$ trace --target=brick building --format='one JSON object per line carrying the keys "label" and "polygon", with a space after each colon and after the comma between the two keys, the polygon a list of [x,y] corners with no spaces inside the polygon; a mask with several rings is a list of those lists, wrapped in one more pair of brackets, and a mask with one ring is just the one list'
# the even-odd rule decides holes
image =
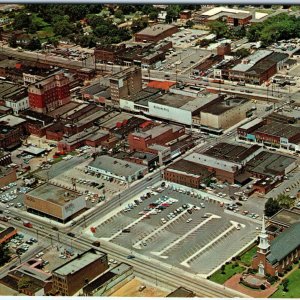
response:
{"label": "brick building", "polygon": [[62,73],[60,73],[46,78],[31,85],[28,88],[29,104],[31,109],[37,112],[44,113],[51,111],[60,106],[69,102],[70,102],[70,93],[69,78]]}
{"label": "brick building", "polygon": [[124,52],[126,48],[126,46],[127,45],[123,44],[118,46],[114,45],[108,45],[102,46],[104,45],[98,46],[96,47],[94,51],[95,58],[97,62],[114,62],[118,60],[118,56]]}
{"label": "brick building", "polygon": [[183,20],[187,20],[191,19],[192,15],[192,14],[191,10],[184,10],[180,12],[179,15],[180,19]]}
{"label": "brick building", "polygon": [[146,131],[142,131],[138,132],[130,133],[128,137],[128,141],[131,151],[145,151],[149,150],[149,146],[153,144],[165,145],[167,143],[184,135],[185,131],[184,127],[174,125],[170,125],[162,124],[163,125],[156,126]]}
{"label": "brick building", "polygon": [[135,34],[135,41],[138,42],[157,42],[178,32],[178,28],[175,26],[167,24],[157,24],[150,27],[148,27]]}
{"label": "brick building", "polygon": [[0,119],[0,148],[2,148],[6,150],[10,150],[15,148],[20,145],[21,145],[21,138],[26,135],[26,130],[25,126],[26,124],[26,120],[22,118],[11,115],[7,115],[1,118]]}
{"label": "brick building", "polygon": [[0,188],[5,186],[9,184],[10,183],[15,182],[17,179],[16,173],[16,169],[12,168],[10,168],[0,167]]}
{"label": "brick building", "polygon": [[6,166],[12,163],[11,157],[11,153],[9,152],[2,151],[0,148],[0,166]]}
{"label": "brick building", "polygon": [[273,276],[278,276],[280,272],[282,275],[288,267],[293,266],[294,262],[299,260],[300,250],[300,222],[292,225],[281,233],[274,239],[269,243],[268,235],[265,228],[265,222],[263,218],[263,223],[261,232],[259,236],[260,241],[258,247],[257,252],[252,261],[252,268],[258,270],[259,275],[264,275],[269,274]]}
{"label": "brick building", "polygon": [[198,164],[193,162],[182,159],[170,165],[165,170],[163,176],[165,180],[169,181],[194,188],[199,188],[201,183],[207,179],[213,176],[213,173],[202,167]]}
{"label": "brick building", "polygon": [[142,90],[142,73],[140,68],[136,67],[132,67],[115,74],[110,78],[110,87],[111,99],[114,105],[119,105],[119,102],[120,98],[126,98],[135,94]]}
{"label": "brick building", "polygon": [[10,227],[6,228],[0,232],[0,245],[4,244],[5,243],[14,237],[17,233],[17,229],[13,227]]}
{"label": "brick building", "polygon": [[52,288],[53,293],[58,293],[63,296],[72,296],[84,286],[106,270],[108,269],[107,254],[94,249],[90,249],[83,253],[76,256],[76,257],[57,268],[52,272],[52,279],[53,283]]}

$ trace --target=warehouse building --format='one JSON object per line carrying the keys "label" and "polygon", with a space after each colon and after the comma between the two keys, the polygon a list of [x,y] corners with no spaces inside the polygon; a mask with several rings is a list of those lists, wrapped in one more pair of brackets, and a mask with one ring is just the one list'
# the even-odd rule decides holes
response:
{"label": "warehouse building", "polygon": [[86,209],[86,202],[85,197],[73,191],[68,190],[51,184],[46,183],[31,191],[25,195],[24,204],[27,210],[27,211],[50,218],[62,223],[65,223],[77,216],[81,213]]}
{"label": "warehouse building", "polygon": [[141,178],[147,174],[148,169],[146,166],[126,161],[105,155],[103,155],[98,157],[87,166],[87,170],[112,178],[116,178],[123,181],[127,182],[131,182]]}
{"label": "warehouse building", "polygon": [[146,28],[135,34],[135,41],[138,42],[145,42],[143,43],[150,42],[157,42],[178,32],[178,28],[175,26],[167,24],[155,24],[157,25],[150,26]]}
{"label": "warehouse building", "polygon": [[217,134],[222,134],[223,130],[227,129],[238,123],[243,120],[247,117],[247,113],[252,110],[252,102],[244,98],[238,97],[230,97],[228,98],[224,98],[221,101],[212,103],[202,110],[200,114],[201,122],[201,127],[203,131],[211,132]]}
{"label": "warehouse building", "polygon": [[206,168],[202,167],[197,163],[183,159],[169,165],[167,169],[164,170],[163,178],[168,181],[198,189],[201,183],[206,180],[213,176],[213,172],[208,171]]}

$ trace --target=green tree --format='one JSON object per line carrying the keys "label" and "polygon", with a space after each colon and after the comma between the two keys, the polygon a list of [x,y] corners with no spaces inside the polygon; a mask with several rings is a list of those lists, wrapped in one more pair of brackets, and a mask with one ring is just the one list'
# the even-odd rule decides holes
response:
{"label": "green tree", "polygon": [[16,37],[14,34],[9,38],[8,43],[10,47],[15,48],[17,47],[16,38]]}
{"label": "green tree", "polygon": [[153,11],[149,13],[149,19],[152,20],[157,20],[158,16],[158,12],[157,11]]}
{"label": "green tree", "polygon": [[6,245],[1,244],[0,247],[0,266],[2,266],[9,261],[11,256],[10,255],[9,249],[6,247],[4,246]]}
{"label": "green tree", "polygon": [[284,278],[286,279],[283,279],[282,283],[283,289],[284,292],[288,292],[289,279],[288,278]]}
{"label": "green tree", "polygon": [[289,195],[281,194],[277,197],[276,201],[280,204],[278,205],[282,208],[290,209],[288,208],[290,208],[294,205],[295,201],[294,199],[290,198],[290,196]]}
{"label": "green tree", "polygon": [[250,50],[245,48],[241,48],[237,50],[236,50],[234,54],[235,56],[239,58],[243,58],[249,56],[250,54]]}
{"label": "green tree", "polygon": [[179,13],[182,9],[182,6],[178,5],[169,5],[166,11],[167,13],[166,18],[166,22],[169,23],[170,23],[178,18]]}
{"label": "green tree", "polygon": [[18,290],[21,290],[25,288],[29,288],[32,283],[29,277],[25,276],[21,278],[18,283]]}
{"label": "green tree", "polygon": [[273,198],[269,198],[265,204],[265,215],[268,217],[270,217],[277,213],[280,209],[281,209],[279,204],[278,201],[274,200]]}
{"label": "green tree", "polygon": [[120,9],[119,9],[115,11],[114,16],[119,19],[123,19],[124,17],[123,11]]}
{"label": "green tree", "polygon": [[134,33],[138,32],[147,27],[148,24],[147,21],[144,20],[140,18],[141,19],[137,19],[133,20],[131,27],[132,32]]}
{"label": "green tree", "polygon": [[14,20],[13,27],[17,30],[26,28],[30,27],[32,21],[31,18],[30,14],[29,14],[25,12],[20,12],[20,13],[16,15]]}
{"label": "green tree", "polygon": [[34,38],[32,39],[31,39],[27,47],[30,50],[40,50],[41,48],[41,43],[39,39],[38,38]]}
{"label": "green tree", "polygon": [[62,19],[64,20],[58,21],[56,22],[53,27],[53,31],[55,34],[56,35],[64,36],[64,37],[69,35],[75,32],[75,26],[71,23],[66,20],[67,19]]}
{"label": "green tree", "polygon": [[219,21],[213,21],[208,24],[208,26],[210,29],[211,33],[215,34],[217,38],[224,37],[226,37],[228,33],[229,30],[228,27],[225,22]]}
{"label": "green tree", "polygon": [[196,24],[191,20],[188,20],[186,23],[186,27],[191,28]]}

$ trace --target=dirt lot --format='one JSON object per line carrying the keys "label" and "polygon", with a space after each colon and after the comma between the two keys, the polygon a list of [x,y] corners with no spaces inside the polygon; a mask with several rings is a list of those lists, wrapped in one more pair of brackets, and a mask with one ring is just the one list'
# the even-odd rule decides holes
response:
{"label": "dirt lot", "polygon": [[[120,297],[165,297],[169,292],[161,290],[153,286],[149,286],[149,283],[145,283],[138,279],[135,278],[129,282],[114,293],[109,296]],[[141,292],[137,291],[141,285],[145,285],[147,287]]]}
{"label": "dirt lot", "polygon": [[25,294],[19,293],[19,292],[12,289],[4,285],[0,284],[0,295],[3,296],[20,296]]}

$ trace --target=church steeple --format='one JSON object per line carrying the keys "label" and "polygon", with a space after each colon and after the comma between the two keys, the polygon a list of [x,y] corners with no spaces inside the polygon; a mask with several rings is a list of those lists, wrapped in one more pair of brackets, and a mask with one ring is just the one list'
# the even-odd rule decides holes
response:
{"label": "church steeple", "polygon": [[265,224],[265,219],[263,214],[262,225],[262,227],[261,232],[259,236],[260,241],[258,246],[259,252],[266,254],[269,250],[270,249],[270,245],[268,239],[268,234],[266,233]]}

